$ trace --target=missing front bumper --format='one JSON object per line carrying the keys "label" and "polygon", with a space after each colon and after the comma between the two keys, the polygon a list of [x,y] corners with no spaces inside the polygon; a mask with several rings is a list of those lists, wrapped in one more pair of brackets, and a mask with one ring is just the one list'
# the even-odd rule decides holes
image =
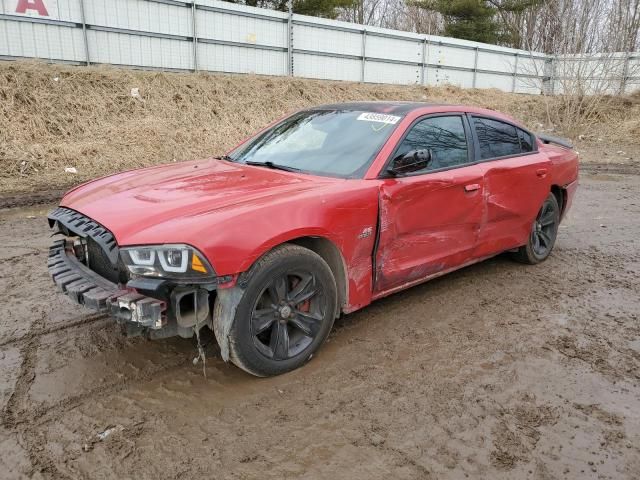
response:
{"label": "missing front bumper", "polygon": [[121,322],[133,322],[139,326],[156,330],[164,327],[167,323],[167,318],[163,313],[166,308],[165,302],[138,294],[134,292],[128,292],[123,295],[115,296],[109,299],[109,306],[111,315]]}
{"label": "missing front bumper", "polygon": [[[60,291],[64,293],[76,303],[98,312],[108,313],[124,326],[127,335],[146,335],[150,338],[163,338],[177,335],[186,338],[193,336],[196,330],[206,325],[212,326],[212,315],[210,304],[211,292],[216,289],[216,284],[204,285],[171,285],[166,288],[162,287],[164,281],[141,278],[129,281],[128,286],[124,288],[112,282],[89,268],[77,258],[74,252],[72,239],[67,238],[55,242],[50,248],[48,264],[49,273]],[[156,291],[161,299],[142,294]]]}
{"label": "missing front bumper", "polygon": [[130,322],[140,327],[157,330],[167,326],[167,305],[164,301],[142,295],[135,291],[121,288],[116,284],[97,274],[77,259],[73,252],[72,246],[68,240],[64,239],[55,241],[50,248],[48,263],[49,272],[54,282],[60,290],[75,302],[95,311],[109,313],[121,322]]}

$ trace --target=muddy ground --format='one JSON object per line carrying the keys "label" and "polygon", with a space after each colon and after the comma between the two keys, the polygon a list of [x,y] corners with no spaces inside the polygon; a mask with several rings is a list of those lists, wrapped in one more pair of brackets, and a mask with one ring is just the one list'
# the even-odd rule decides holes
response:
{"label": "muddy ground", "polygon": [[381,479],[448,478],[525,479],[640,479],[640,175],[585,173],[576,203],[561,228],[555,252],[546,263],[532,267],[516,264],[501,256],[403,292],[338,321],[328,343],[305,368],[275,379],[256,379],[218,359],[214,344],[208,348],[207,378],[203,378],[201,365],[193,365],[194,343],[176,338],[155,342],[123,338],[112,320],[80,309],[55,292],[45,268],[49,235],[43,217],[49,206],[5,210],[0,213],[0,289],[2,293],[0,327],[0,478],[320,478]]}

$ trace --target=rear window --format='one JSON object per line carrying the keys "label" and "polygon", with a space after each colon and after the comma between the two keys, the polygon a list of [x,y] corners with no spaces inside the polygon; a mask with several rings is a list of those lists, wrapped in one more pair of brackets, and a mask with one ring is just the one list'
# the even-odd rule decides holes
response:
{"label": "rear window", "polygon": [[522,152],[530,152],[534,151],[534,141],[532,135],[527,132],[523,130],[518,128],[517,130]]}
{"label": "rear window", "polygon": [[513,125],[503,122],[491,119],[477,117],[473,117],[473,121],[479,143],[481,159],[487,159],[512,155],[516,155],[521,153],[520,139],[517,130]]}

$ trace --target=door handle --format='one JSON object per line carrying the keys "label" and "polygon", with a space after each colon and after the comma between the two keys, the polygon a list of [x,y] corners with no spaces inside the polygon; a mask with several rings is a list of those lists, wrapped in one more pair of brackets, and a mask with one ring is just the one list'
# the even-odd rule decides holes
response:
{"label": "door handle", "polygon": [[546,175],[548,170],[545,168],[541,168],[537,170],[536,171],[536,175],[541,178],[544,178]]}
{"label": "door handle", "polygon": [[467,184],[469,185],[465,185],[464,188],[465,192],[470,192],[475,191],[480,189],[480,185],[478,184]]}

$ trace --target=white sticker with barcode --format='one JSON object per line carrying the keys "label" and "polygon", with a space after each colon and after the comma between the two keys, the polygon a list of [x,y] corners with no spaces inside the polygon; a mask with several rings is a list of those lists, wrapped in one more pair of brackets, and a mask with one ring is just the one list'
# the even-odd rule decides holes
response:
{"label": "white sticker with barcode", "polygon": [[360,114],[357,118],[357,120],[374,122],[378,122],[388,124],[396,124],[402,117],[372,112],[365,112]]}

